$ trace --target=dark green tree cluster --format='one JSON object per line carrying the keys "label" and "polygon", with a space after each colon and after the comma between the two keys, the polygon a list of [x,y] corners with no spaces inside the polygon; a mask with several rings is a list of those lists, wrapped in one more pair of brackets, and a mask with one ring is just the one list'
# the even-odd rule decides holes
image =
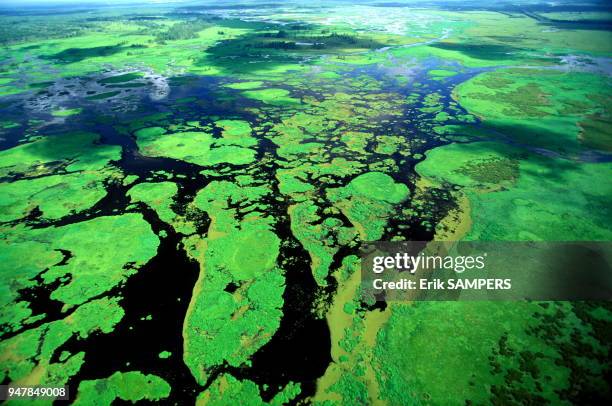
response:
{"label": "dark green tree cluster", "polygon": [[198,32],[208,27],[208,24],[202,21],[194,20],[196,21],[188,21],[177,23],[173,25],[166,31],[157,34],[157,42],[162,44],[168,41],[179,40],[192,39],[197,38]]}

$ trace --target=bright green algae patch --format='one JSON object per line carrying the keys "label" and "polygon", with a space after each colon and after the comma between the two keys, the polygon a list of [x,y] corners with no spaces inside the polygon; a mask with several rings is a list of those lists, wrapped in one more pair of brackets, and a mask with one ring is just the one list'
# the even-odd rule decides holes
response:
{"label": "bright green algae patch", "polygon": [[0,369],[3,379],[7,379],[16,384],[50,386],[61,386],[66,385],[68,379],[79,371],[84,359],[84,352],[61,357],[61,361],[52,361],[57,350],[73,336],[83,339],[94,333],[109,333],[124,316],[123,310],[118,304],[116,299],[103,298],[91,301],[79,307],[67,317],[61,320],[46,323],[0,342]]}
{"label": "bright green algae patch", "polygon": [[229,84],[225,85],[225,87],[238,90],[247,90],[256,89],[262,87],[263,83],[262,81],[250,81],[248,82],[241,82]]}
{"label": "bright green algae patch", "polygon": [[37,175],[46,173],[63,166],[67,171],[96,170],[103,168],[111,161],[120,160],[121,148],[117,146],[99,144],[100,136],[94,133],[82,132],[77,132],[58,135],[41,137],[9,149],[0,151],[0,176],[5,176],[9,174],[20,174]]}
{"label": "bright green algae patch", "polygon": [[300,387],[298,384],[290,383],[269,402],[264,402],[261,398],[259,387],[253,382],[249,380],[239,380],[228,374],[223,374],[214,381],[209,388],[199,395],[196,402],[196,406],[219,406],[239,404],[245,406],[275,405],[278,406],[287,404],[297,396],[300,392]]}
{"label": "bright green algae patch", "polygon": [[127,193],[133,202],[142,202],[154,209],[162,221],[171,224],[177,214],[172,210],[173,198],[178,193],[178,188],[176,184],[172,182],[161,182],[159,183],[140,183],[131,188]]}
{"label": "bright green algae patch", "polygon": [[158,354],[159,359],[160,358],[163,359],[167,359],[171,357],[172,355],[172,353],[168,351],[163,351]]}
{"label": "bright green algae patch", "polygon": [[[51,267],[43,276],[44,280],[51,281],[70,273],[72,277],[70,282],[54,291],[51,297],[69,304],[77,304],[106,291],[122,282],[155,255],[159,241],[149,226],[139,214],[127,214],[119,216],[100,217],[86,222],[72,224],[64,227],[46,229],[39,234],[39,241],[46,241],[54,246],[71,252],[74,257],[65,265]],[[106,255],[105,251],[94,248],[101,245],[115,253],[111,256]],[[137,246],[132,242],[139,240]]]}
{"label": "bright green algae patch", "polygon": [[63,175],[53,175],[32,179],[16,181],[9,183],[0,183],[0,222],[15,220],[28,215],[35,207],[42,212],[41,216],[45,219],[56,219],[85,210],[91,207],[106,195],[104,182],[106,175],[112,175],[115,171],[93,172],[74,173]]}
{"label": "bright green algae patch", "polygon": [[428,72],[429,75],[435,78],[439,78],[441,77],[443,78],[453,76],[457,74],[457,72],[441,69],[434,69],[429,71]]}
{"label": "bright green algae patch", "polygon": [[[224,363],[238,367],[249,363],[248,358],[269,340],[278,327],[282,313],[284,282],[283,272],[276,264],[281,242],[271,229],[271,220],[257,210],[257,203],[270,192],[266,187],[242,186],[223,181],[213,181],[199,192],[194,201],[194,206],[208,214],[212,221],[206,238],[193,237],[186,242],[190,255],[200,263],[200,275],[195,287],[183,329],[184,343],[184,360],[199,383],[205,384],[211,369]],[[239,221],[237,217],[237,207],[250,207],[252,211]],[[238,287],[232,294],[224,290],[230,283]]]}
{"label": "bright green algae patch", "polygon": [[329,217],[323,220],[318,213],[317,206],[308,200],[293,205],[289,210],[292,232],[310,254],[312,261],[311,265],[313,274],[318,284],[322,286],[327,284],[326,279],[335,254],[338,248],[335,242],[349,244],[358,235],[362,240],[375,239],[381,236],[388,219],[392,215],[394,205],[399,203],[408,197],[408,189],[405,185],[397,183],[388,175],[378,172],[371,172],[356,177],[345,187],[327,189],[327,195],[329,199],[350,221],[354,228],[343,227],[342,221],[335,217]]}
{"label": "bright green algae patch", "polygon": [[354,196],[358,195],[371,200],[378,200],[387,202],[393,204],[397,204],[407,198],[408,194],[408,189],[405,185],[397,183],[388,175],[378,172],[371,172],[359,176],[351,181],[347,187],[346,191]]}
{"label": "bright green algae patch", "polygon": [[287,89],[273,88],[267,88],[260,90],[252,90],[244,91],[243,95],[249,98],[258,100],[263,102],[267,104],[283,106],[288,105],[299,104],[301,100],[294,98],[290,97],[290,93]]}
{"label": "bright green algae patch", "polygon": [[64,109],[56,110],[52,112],[52,115],[56,117],[66,117],[74,115],[80,114],[82,110],[81,108],[73,108],[71,109]]}
{"label": "bright green algae patch", "polygon": [[[2,230],[2,243],[0,273],[3,283],[2,322],[17,327],[31,312],[22,304],[13,309],[11,302],[17,298],[19,290],[36,284],[33,278],[42,271],[42,280],[46,285],[60,279],[64,282],[51,293],[51,298],[69,305],[77,305],[108,291],[123,282],[157,253],[158,239],[139,213],[117,216],[100,217],[91,220],[59,227],[51,227],[39,229],[28,229],[21,227],[11,231]],[[62,262],[62,252],[71,256]],[[36,256],[26,255],[26,252],[36,253]],[[14,309],[22,309],[19,313]]]}
{"label": "bright green algae patch", "polygon": [[169,384],[162,379],[154,375],[141,373],[136,371],[128,372],[117,372],[105,379],[100,379],[83,381],[79,384],[77,396],[74,403],[76,405],[111,405],[117,399],[134,402],[142,400],[159,401],[167,397],[170,393],[171,388]]}
{"label": "bright green algae patch", "polygon": [[388,175],[378,172],[370,172],[353,179],[346,187],[328,190],[328,198],[337,205],[357,229],[363,241],[373,241],[382,237],[387,220],[392,214],[394,205],[400,203],[410,195],[407,186],[396,182]]}
{"label": "bright green algae patch", "polygon": [[214,123],[223,129],[223,138],[239,138],[251,135],[251,125],[247,121],[239,120],[219,120]]}
{"label": "bright green algae patch", "polygon": [[187,235],[193,234],[195,231],[193,223],[187,219],[184,215],[177,214],[175,210],[175,198],[178,192],[178,187],[176,183],[172,182],[161,182],[153,183],[145,182],[136,185],[129,189],[127,193],[132,203],[143,203],[154,209],[161,221],[172,226],[175,231]]}
{"label": "bright green algae patch", "polygon": [[497,143],[491,142],[478,142],[466,144],[453,144],[433,149],[427,152],[427,159],[417,165],[418,173],[422,176],[442,182],[448,182],[462,186],[511,186],[517,181],[519,174],[519,159],[525,156],[520,150]]}
{"label": "bright green algae patch", "polygon": [[235,165],[243,165],[253,162],[255,158],[255,151],[251,149],[234,146],[227,146],[213,147],[215,140],[211,134],[204,132],[187,132],[164,134],[161,135],[157,127],[137,131],[136,135],[140,151],[144,155],[154,157],[166,157],[181,160],[202,166],[213,166],[222,163],[227,163]]}
{"label": "bright green algae patch", "polygon": [[[110,333],[118,322],[123,318],[124,312],[117,298],[97,298],[122,283],[157,253],[158,240],[140,214],[132,214],[117,216],[108,216],[63,226],[32,229],[21,226],[0,229],[0,287],[0,321],[4,328],[3,333],[25,329],[17,335],[0,342],[0,364],[3,377],[17,384],[29,385],[64,386],[68,379],[79,371],[84,359],[84,353],[56,355],[58,349],[73,337],[83,340],[93,333]],[[28,301],[18,300],[20,291],[31,288],[48,288],[52,299],[65,303],[61,310],[60,319],[31,326],[35,322],[45,321],[47,316],[43,313],[33,316]]]}
{"label": "bright green algae patch", "polygon": [[252,129],[248,121],[241,120],[219,120],[215,122],[216,126],[222,129],[222,139],[214,141],[216,145],[234,145],[242,147],[251,147],[256,146],[258,142],[256,138],[252,136]]}

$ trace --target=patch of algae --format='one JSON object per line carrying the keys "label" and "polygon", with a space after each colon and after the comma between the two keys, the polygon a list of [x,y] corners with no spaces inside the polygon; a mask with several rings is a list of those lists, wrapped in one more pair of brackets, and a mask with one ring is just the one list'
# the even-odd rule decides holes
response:
{"label": "patch of algae", "polygon": [[333,261],[333,257],[338,250],[338,244],[346,245],[351,243],[355,236],[355,232],[352,228],[344,227],[341,220],[336,217],[330,216],[322,220],[322,216],[319,212],[318,206],[309,201],[304,201],[291,206],[289,209],[289,213],[291,220],[291,228],[292,232],[308,252],[311,258],[311,267],[313,275],[317,283],[321,286],[325,286],[329,268]]}
{"label": "patch of algae", "polygon": [[171,388],[167,382],[157,376],[150,374],[146,374],[136,371],[131,371],[127,372],[116,372],[108,378],[82,381],[79,385],[77,395],[73,405],[111,405],[117,399],[134,402],[144,400],[155,401],[159,401],[169,396]]}
{"label": "patch of algae", "polygon": [[247,82],[240,82],[229,84],[224,85],[225,87],[237,90],[247,90],[256,89],[262,87],[263,83],[262,81],[249,81]]}
{"label": "patch of algae", "polygon": [[60,362],[52,361],[55,357],[57,350],[74,335],[79,339],[85,339],[90,335],[97,332],[106,334],[111,332],[116,324],[123,318],[124,312],[115,299],[111,298],[104,298],[91,301],[79,307],[68,316],[60,320],[46,323],[0,342],[0,369],[3,381],[8,379],[12,383],[21,385],[63,386],[71,376],[77,373],[83,363],[84,356],[83,352],[67,356],[63,356]]}
{"label": "patch of algae", "polygon": [[3,230],[2,234],[3,240],[0,244],[0,276],[1,280],[0,291],[0,322],[6,330],[11,331],[18,329],[22,322],[27,322],[32,313],[27,301],[19,300],[19,290],[35,286],[33,279],[39,272],[54,264],[62,262],[62,252],[49,249],[47,245],[34,240],[15,242],[9,240]]}
{"label": "patch of algae", "polygon": [[120,160],[121,147],[117,146],[99,144],[100,135],[87,132],[76,132],[59,135],[41,137],[9,149],[0,151],[0,176],[7,176],[11,174],[39,175],[49,173],[58,167],[63,167],[67,171],[92,171],[101,169],[111,161]]}
{"label": "patch of algae", "polygon": [[228,374],[222,374],[211,385],[210,387],[199,395],[196,401],[196,406],[222,406],[230,404],[239,404],[245,406],[273,405],[278,406],[287,404],[300,393],[300,384],[290,383],[269,402],[264,402],[261,398],[258,386],[253,382],[246,379],[241,381]]}
{"label": "patch of algae", "polygon": [[178,192],[178,186],[173,182],[160,182],[156,183],[140,183],[129,189],[127,193],[133,203],[138,202],[144,203],[153,209],[158,215],[161,221],[171,225],[178,232],[188,235],[195,232],[194,226],[182,216],[178,215],[173,209],[174,199]]}
{"label": "patch of algae", "polygon": [[170,223],[176,214],[171,209],[174,197],[178,191],[178,186],[173,182],[168,182],[150,183],[146,182],[144,183],[140,183],[128,190],[127,194],[131,199],[132,202],[141,202],[145,203],[155,210],[163,222]]}
{"label": "patch of algae", "polygon": [[[29,229],[21,226],[8,230],[2,230],[0,275],[3,289],[1,319],[3,324],[16,327],[31,314],[26,303],[19,301],[14,308],[12,303],[18,299],[20,290],[38,286],[34,278],[40,273],[44,284],[48,284],[58,281],[63,282],[51,293],[50,297],[66,304],[65,309],[72,305],[78,305],[109,290],[123,282],[156,254],[158,239],[140,214],[126,214],[119,216],[101,217],[60,227]],[[136,246],[134,240],[140,241]]]}
{"label": "patch of algae", "polygon": [[387,220],[393,212],[394,205],[398,204],[409,197],[409,191],[406,185],[394,181],[390,176],[380,172],[369,172],[354,179],[345,187],[327,190],[329,200],[340,209],[357,229],[362,241],[375,241],[382,237]]}
{"label": "patch of algae", "polygon": [[365,132],[347,131],[341,134],[341,141],[352,151],[363,154],[367,153],[365,149],[369,142],[373,137],[373,135]]}
{"label": "patch of algae", "polygon": [[119,173],[112,170],[71,173],[64,175],[51,175],[38,178],[22,180],[6,183],[0,183],[0,222],[4,222],[19,219],[28,215],[35,207],[42,211],[41,218],[46,219],[57,219],[73,213],[78,213],[91,207],[106,195],[104,184],[105,179]]}
{"label": "patch of algae", "polygon": [[289,106],[300,103],[300,100],[295,98],[291,97],[289,91],[285,89],[275,88],[267,88],[260,90],[248,90],[243,92],[243,96],[253,99],[261,101],[267,104],[273,105],[284,106]]}
{"label": "patch of algae", "polygon": [[192,131],[176,133],[164,134],[165,130],[158,127],[153,127],[139,130],[135,133],[140,151],[144,156],[159,157],[166,157],[180,160],[203,166],[213,166],[222,163],[227,163],[235,165],[244,165],[255,161],[255,150],[231,145],[212,148],[215,140],[211,134],[204,132],[196,132]]}
{"label": "patch of algae", "polygon": [[440,78],[444,78],[453,76],[457,74],[457,72],[449,70],[443,69],[434,69],[429,71],[428,70],[428,74],[434,78],[435,80],[439,80]]}
{"label": "patch of algae", "polygon": [[379,154],[386,155],[392,155],[397,152],[403,156],[410,156],[410,151],[409,144],[407,143],[405,138],[400,136],[383,136],[377,138],[377,144],[375,148],[375,152]]}
{"label": "patch of algae", "polygon": [[172,355],[173,354],[169,351],[163,350],[165,351],[161,351],[158,355],[159,358],[163,359],[167,359],[171,357]]}
{"label": "patch of algae", "polygon": [[254,147],[257,143],[257,139],[251,136],[252,129],[249,123],[243,120],[218,120],[214,124],[222,129],[222,140],[217,140],[215,144],[220,145],[234,145],[242,147]]}
{"label": "patch of algae", "polygon": [[52,115],[56,117],[66,117],[79,114],[82,112],[82,108],[74,108],[70,109],[62,109],[56,110],[52,112]]}
{"label": "patch of algae", "polygon": [[[281,241],[272,230],[273,219],[264,215],[257,208],[263,198],[269,194],[269,188],[261,186],[241,186],[225,181],[213,181],[198,193],[193,203],[196,208],[207,213],[211,220],[207,237],[194,236],[186,239],[185,244],[190,255],[200,263],[200,274],[193,293],[183,328],[185,362],[199,383],[205,384],[211,369],[225,363],[237,367],[249,363],[249,357],[262,346],[269,341],[279,325],[282,312],[285,279],[282,270],[276,264]],[[231,293],[225,290],[231,284],[237,288]]]}

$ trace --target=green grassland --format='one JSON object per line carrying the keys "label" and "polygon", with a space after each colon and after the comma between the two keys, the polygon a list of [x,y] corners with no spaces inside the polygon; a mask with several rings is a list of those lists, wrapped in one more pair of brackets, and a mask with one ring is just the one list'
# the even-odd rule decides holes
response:
{"label": "green grassland", "polygon": [[361,242],[381,240],[610,241],[612,237],[611,31],[601,26],[611,15],[590,10],[529,13],[517,7],[499,12],[483,6],[469,11],[450,8],[334,3],[309,7],[291,3],[264,8],[175,6],[107,8],[43,15],[8,12],[0,15],[0,367],[3,383],[53,386],[69,384],[78,405],[144,401],[202,405],[311,403],[324,406],[366,404],[595,404],[609,400],[611,307],[606,303],[570,302],[437,302],[376,304],[362,297],[358,254]]}

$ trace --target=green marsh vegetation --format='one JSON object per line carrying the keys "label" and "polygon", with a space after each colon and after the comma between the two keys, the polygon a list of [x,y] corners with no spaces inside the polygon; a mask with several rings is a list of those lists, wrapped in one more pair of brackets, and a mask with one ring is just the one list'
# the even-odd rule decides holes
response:
{"label": "green marsh vegetation", "polygon": [[359,287],[359,245],[368,240],[609,241],[612,236],[611,92],[609,10],[574,5],[571,12],[545,5],[497,9],[478,3],[468,11],[448,4],[419,9],[400,4],[350,4],[334,1],[328,5],[224,5],[99,8],[56,12],[13,10],[0,14],[0,291],[0,368],[4,381],[27,385],[70,385],[78,405],[142,400],[186,404],[224,404],[239,399],[246,404],[304,402],[324,405],[383,404],[549,404],[594,403],[609,399],[610,306],[598,303],[375,303],[362,299]]}

